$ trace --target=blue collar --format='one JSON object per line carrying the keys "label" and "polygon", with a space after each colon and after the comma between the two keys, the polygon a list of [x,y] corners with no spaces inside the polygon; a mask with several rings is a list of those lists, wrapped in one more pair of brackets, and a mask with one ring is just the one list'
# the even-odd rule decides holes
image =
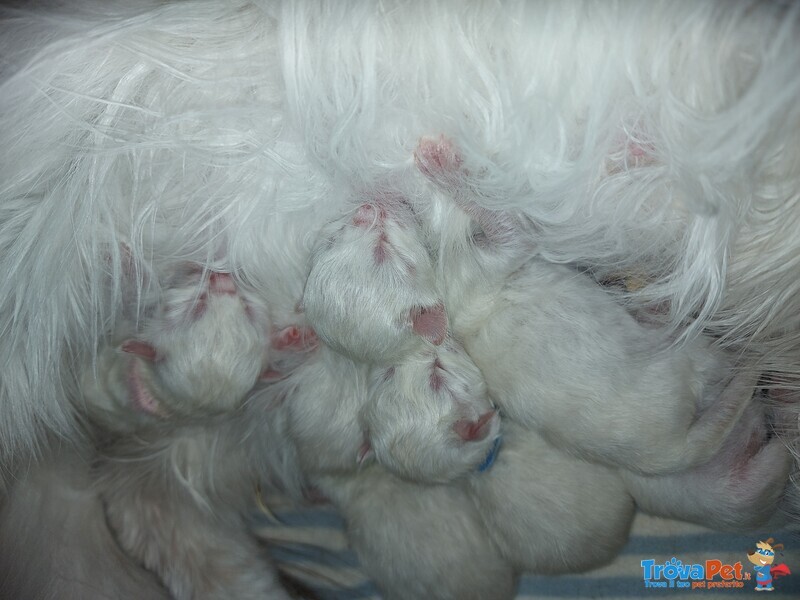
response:
{"label": "blue collar", "polygon": [[484,460],[477,468],[477,472],[482,473],[491,468],[495,461],[500,449],[502,441],[502,436],[498,435],[494,440]]}

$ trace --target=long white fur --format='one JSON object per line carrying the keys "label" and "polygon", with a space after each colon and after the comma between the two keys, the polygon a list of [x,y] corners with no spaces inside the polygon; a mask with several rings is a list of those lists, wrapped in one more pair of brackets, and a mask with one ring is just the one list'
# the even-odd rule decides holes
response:
{"label": "long white fur", "polygon": [[598,277],[636,275],[645,285],[627,295],[631,305],[668,306],[667,323],[711,328],[727,346],[744,353],[741,369],[782,373],[784,387],[797,387],[800,348],[799,182],[800,55],[798,7],[779,2],[533,3],[518,0],[496,3],[407,2],[388,9],[385,4],[190,0],[176,3],[82,0],[57,8],[45,2],[3,11],[0,39],[0,269],[5,278],[0,297],[0,462],[5,471],[17,467],[49,430],[75,438],[73,411],[63,388],[74,388],[70,356],[94,353],[102,333],[116,325],[122,309],[123,262],[119,241],[128,241],[134,260],[210,262],[224,245],[226,260],[263,294],[299,298],[305,265],[317,231],[344,211],[354,192],[388,180],[408,197],[425,195],[412,176],[411,151],[420,134],[444,130],[460,140],[465,158],[480,165],[486,201],[493,208],[520,209],[539,225],[537,247],[547,260],[584,265]]}
{"label": "long white fur", "polygon": [[[472,3],[464,9],[444,2],[406,5],[385,14],[380,5],[350,4],[208,2],[112,4],[87,1],[64,8],[5,9],[0,122],[2,169],[0,252],[6,283],[1,297],[3,454],[30,451],[41,426],[65,432],[72,420],[61,393],[64,349],[77,346],[87,349],[119,311],[119,296],[105,300],[102,250],[126,235],[134,255],[155,255],[168,260],[212,255],[225,231],[231,262],[264,245],[265,224],[278,213],[307,211],[304,233],[329,220],[351,186],[362,187],[399,176],[407,166],[411,141],[423,132],[440,130],[459,135],[464,154],[480,162],[496,208],[521,208],[541,225],[539,246],[546,259],[590,265],[596,272],[637,273],[649,284],[633,294],[632,302],[668,302],[673,324],[699,312],[696,328],[709,324],[733,347],[746,348],[776,371],[796,373],[798,342],[796,240],[798,157],[798,9],[777,3],[586,4],[577,9],[556,3]],[[619,151],[631,140],[652,149],[652,160],[637,167]],[[281,266],[251,260],[245,270],[280,271]],[[111,264],[111,282],[120,280],[119,256]],[[289,236],[273,229],[277,248]]]}

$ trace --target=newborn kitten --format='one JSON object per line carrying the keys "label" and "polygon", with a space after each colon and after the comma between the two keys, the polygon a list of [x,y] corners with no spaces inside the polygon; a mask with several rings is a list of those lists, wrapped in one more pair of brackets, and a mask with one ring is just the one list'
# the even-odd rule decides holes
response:
{"label": "newborn kitten", "polygon": [[374,199],[360,206],[343,220],[332,223],[323,231],[321,239],[312,253],[311,266],[303,297],[303,309],[309,323],[325,343],[335,350],[355,360],[388,366],[428,342],[437,346],[446,336],[447,320],[435,283],[434,271],[426,249],[420,240],[416,218],[408,205],[400,199]]}
{"label": "newborn kitten", "polygon": [[456,600],[511,600],[516,594],[516,575],[508,562],[502,558],[483,525],[475,506],[462,488],[455,486],[425,485],[398,478],[374,464],[348,475],[319,477],[313,482],[338,508],[346,520],[349,543],[355,551],[364,570],[375,583],[386,600]]}
{"label": "newborn kitten", "polygon": [[[270,326],[266,308],[259,300],[240,289],[229,273],[211,272],[206,275],[200,267],[188,265],[177,270],[163,290],[158,307],[137,336],[122,342],[121,350],[131,355],[128,366],[128,384],[134,401],[143,411],[158,414],[176,413],[185,415],[230,410],[238,406],[245,394],[253,388],[262,371]],[[168,401],[168,405],[156,405],[156,398]]]}
{"label": "newborn kitten", "polygon": [[181,265],[169,279],[157,301],[145,308],[146,320],[140,331],[116,346],[105,346],[100,349],[95,365],[83,374],[81,392],[90,412],[107,426],[130,430],[146,422],[149,416],[164,418],[198,418],[236,409],[259,380],[273,381],[289,371],[302,353],[315,348],[316,340],[312,330],[291,325],[280,329],[271,329],[267,308],[260,300],[237,285],[229,273],[210,272],[207,277],[198,265]]}
{"label": "newborn kitten", "polygon": [[486,472],[472,474],[467,480],[467,491],[475,502],[490,538],[503,556],[516,570],[540,573],[562,573],[586,570],[611,561],[626,543],[634,512],[634,504],[623,480],[616,470],[566,454],[551,446],[538,434],[506,419],[504,423],[503,444],[493,465]]}
{"label": "newborn kitten", "polygon": [[765,526],[775,514],[786,488],[792,463],[792,457],[783,440],[775,436],[770,437],[762,404],[754,401],[748,407],[743,417],[726,440],[719,452],[707,463],[683,472],[655,477],[624,471],[620,472],[627,487],[641,510],[654,515],[694,522],[707,527],[737,531]]}
{"label": "newborn kitten", "polygon": [[288,598],[241,516],[252,497],[254,476],[284,450],[254,451],[261,438],[273,436],[270,412],[254,398],[244,402],[260,377],[275,382],[290,373],[281,370],[305,361],[317,344],[313,331],[297,323],[269,332],[265,307],[241,296],[229,275],[212,273],[206,282],[199,271],[183,271],[164,293],[164,304],[151,310],[153,316],[140,335],[122,344],[122,352],[112,345],[101,350],[97,364],[82,376],[84,407],[93,424],[97,455],[90,479],[105,507],[107,522],[121,548],[136,562],[154,573],[175,598]]}
{"label": "newborn kitten", "polygon": [[489,399],[481,373],[459,345],[453,340],[449,339],[433,351],[424,350],[389,368],[375,368],[371,375],[370,400],[361,411],[360,420],[371,445],[370,452],[382,465],[399,476],[421,482],[445,482],[477,469],[490,455],[499,435],[500,419]]}
{"label": "newborn kitten", "polygon": [[451,196],[454,204],[481,226],[479,234],[450,225],[444,226],[439,270],[453,331],[483,373],[490,393],[508,418],[536,430],[556,445],[591,459],[645,473],[672,473],[706,462],[717,452],[751,399],[754,379],[745,375],[733,376],[732,361],[701,338],[681,348],[656,346],[653,333],[638,323],[602,289],[581,273],[534,258],[523,218],[484,209],[471,200],[467,174],[453,145],[443,138],[422,138],[414,154],[421,171]]}
{"label": "newborn kitten", "polygon": [[613,559],[625,543],[633,514],[633,501],[618,474],[607,467],[592,464],[556,451],[536,434],[514,424],[506,423],[504,445],[492,468],[450,485],[428,485],[395,477],[376,463],[355,473],[318,477],[313,482],[341,511],[347,522],[348,538],[365,571],[389,600],[408,600],[420,598],[513,599],[516,575],[521,572],[556,573],[588,569]]}

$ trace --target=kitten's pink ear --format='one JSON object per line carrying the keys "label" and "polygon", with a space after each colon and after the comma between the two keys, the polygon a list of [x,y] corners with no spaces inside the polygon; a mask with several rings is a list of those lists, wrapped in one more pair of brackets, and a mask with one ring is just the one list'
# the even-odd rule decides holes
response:
{"label": "kitten's pink ear", "polygon": [[278,381],[284,378],[286,374],[280,372],[273,368],[268,366],[263,370],[259,376],[259,381],[266,383],[273,383]]}
{"label": "kitten's pink ear", "polygon": [[497,411],[492,410],[484,414],[476,421],[469,421],[465,419],[461,419],[453,424],[453,429],[459,436],[463,440],[467,442],[485,440],[491,429],[491,422]]}
{"label": "kitten's pink ear", "polygon": [[357,455],[357,465],[360,466],[370,461],[374,458],[375,454],[373,448],[368,440],[364,440],[359,449]]}
{"label": "kitten's pink ear", "polygon": [[447,334],[448,318],[444,307],[442,303],[429,307],[416,307],[412,309],[410,315],[412,323],[412,329],[414,333],[421,336],[435,345],[439,345],[443,343]]}
{"label": "kitten's pink ear", "polygon": [[130,353],[139,356],[144,359],[150,361],[155,361],[157,357],[157,351],[153,346],[145,342],[131,339],[132,340],[127,340],[122,344],[121,348],[123,352]]}
{"label": "kitten's pink ear", "polygon": [[309,351],[314,349],[319,345],[315,331],[311,327],[305,326],[289,326],[279,330],[273,331],[270,335],[270,343],[274,349],[279,350]]}

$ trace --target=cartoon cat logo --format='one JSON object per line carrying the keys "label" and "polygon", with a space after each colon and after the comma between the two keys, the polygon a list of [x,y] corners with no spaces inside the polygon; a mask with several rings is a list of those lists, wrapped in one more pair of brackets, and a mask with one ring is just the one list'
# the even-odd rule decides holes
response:
{"label": "cartoon cat logo", "polygon": [[756,591],[773,591],[774,588],[772,584],[773,578],[789,575],[792,573],[786,564],[773,565],[775,558],[775,551],[785,549],[783,544],[774,544],[774,539],[770,537],[765,541],[758,541],[756,549],[748,550],[748,559],[754,566],[756,573]]}

